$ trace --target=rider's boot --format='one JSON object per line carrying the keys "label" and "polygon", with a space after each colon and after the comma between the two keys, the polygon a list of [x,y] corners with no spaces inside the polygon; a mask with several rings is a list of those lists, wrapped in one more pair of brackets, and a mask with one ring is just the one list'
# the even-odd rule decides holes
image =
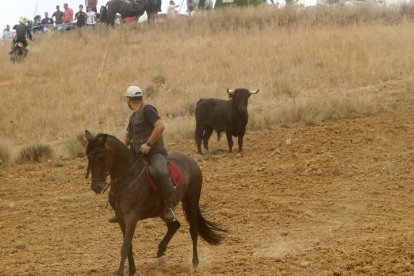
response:
{"label": "rider's boot", "polygon": [[164,218],[166,222],[171,222],[176,221],[176,216],[174,210],[176,202],[176,198],[175,189],[173,189],[168,192],[162,195],[165,207],[164,214]]}

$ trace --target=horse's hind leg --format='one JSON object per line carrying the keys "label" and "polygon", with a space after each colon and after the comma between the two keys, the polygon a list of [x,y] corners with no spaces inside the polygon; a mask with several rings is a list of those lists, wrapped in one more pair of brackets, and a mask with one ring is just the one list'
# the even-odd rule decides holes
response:
{"label": "horse's hind leg", "polygon": [[177,219],[176,221],[168,222],[166,222],[167,228],[168,229],[167,232],[162,240],[158,246],[157,258],[159,258],[165,255],[165,253],[168,244],[176,232],[180,227],[181,226]]}
{"label": "horse's hind leg", "polygon": [[185,200],[181,203],[183,203],[183,207],[186,215],[187,221],[189,222],[190,226],[190,233],[192,241],[193,247],[193,256],[192,260],[193,268],[195,268],[198,266],[199,262],[197,245],[198,241],[198,226],[197,222],[198,218],[198,203],[192,202],[188,200]]}
{"label": "horse's hind leg", "polygon": [[190,222],[190,234],[192,239],[193,245],[193,258],[192,260],[193,268],[195,268],[198,266],[199,262],[197,246],[198,240],[198,230],[195,222],[193,223]]}

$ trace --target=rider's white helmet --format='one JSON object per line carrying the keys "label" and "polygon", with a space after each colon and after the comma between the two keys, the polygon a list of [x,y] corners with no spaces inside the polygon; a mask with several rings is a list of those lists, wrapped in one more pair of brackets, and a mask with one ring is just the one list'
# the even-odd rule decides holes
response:
{"label": "rider's white helmet", "polygon": [[141,97],[143,96],[143,92],[140,87],[136,86],[129,86],[126,91],[125,94],[126,97]]}
{"label": "rider's white helmet", "polygon": [[19,23],[24,24],[26,24],[26,18],[24,17],[20,17],[19,19]]}

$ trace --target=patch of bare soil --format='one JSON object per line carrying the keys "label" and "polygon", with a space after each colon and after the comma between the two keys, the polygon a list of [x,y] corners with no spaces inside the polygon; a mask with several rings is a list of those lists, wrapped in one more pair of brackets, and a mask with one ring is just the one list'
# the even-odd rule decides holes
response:
{"label": "patch of bare soil", "polygon": [[[199,242],[200,267],[194,272],[191,267],[192,249],[188,226],[181,211],[177,211],[182,225],[167,250],[168,260],[163,266],[158,266],[155,257],[158,243],[166,230],[161,220],[155,219],[139,222],[133,243],[138,275],[414,275],[414,167],[414,96],[403,89],[399,91],[390,91],[387,100],[393,109],[371,117],[345,120],[313,126],[300,125],[268,131],[247,132],[244,154],[227,154],[225,140],[211,143],[211,154],[203,156],[195,155],[194,142],[189,140],[179,144],[170,144],[168,149],[186,152],[197,160],[204,173],[204,184],[201,202],[206,205],[205,215],[208,219],[218,223],[230,231],[222,245],[214,248],[203,241]],[[63,161],[63,166],[56,166],[55,162],[14,166],[0,170],[0,275],[114,275],[118,265],[122,238],[118,225],[106,223],[112,212],[106,207],[107,195],[95,195],[90,189],[90,181],[84,179],[87,160],[81,158]]]}

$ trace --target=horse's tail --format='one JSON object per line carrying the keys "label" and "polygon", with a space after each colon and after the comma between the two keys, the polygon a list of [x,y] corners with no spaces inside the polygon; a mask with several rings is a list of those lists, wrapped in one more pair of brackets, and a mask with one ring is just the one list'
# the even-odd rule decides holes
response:
{"label": "horse's tail", "polygon": [[197,216],[197,224],[198,228],[197,228],[200,235],[205,241],[212,245],[219,245],[223,239],[225,237],[221,234],[226,231],[218,227],[218,225],[205,219],[202,215],[200,208],[197,208],[198,215]]}
{"label": "horse's tail", "polygon": [[219,245],[224,238],[223,234],[227,232],[226,230],[220,228],[217,224],[207,220],[203,217],[202,212],[199,205],[199,201],[201,190],[201,186],[202,180],[201,171],[195,163],[195,169],[199,171],[199,173],[195,173],[194,177],[189,183],[185,197],[183,199],[182,203],[186,218],[190,225],[190,232],[195,231],[208,243],[212,245]]}

